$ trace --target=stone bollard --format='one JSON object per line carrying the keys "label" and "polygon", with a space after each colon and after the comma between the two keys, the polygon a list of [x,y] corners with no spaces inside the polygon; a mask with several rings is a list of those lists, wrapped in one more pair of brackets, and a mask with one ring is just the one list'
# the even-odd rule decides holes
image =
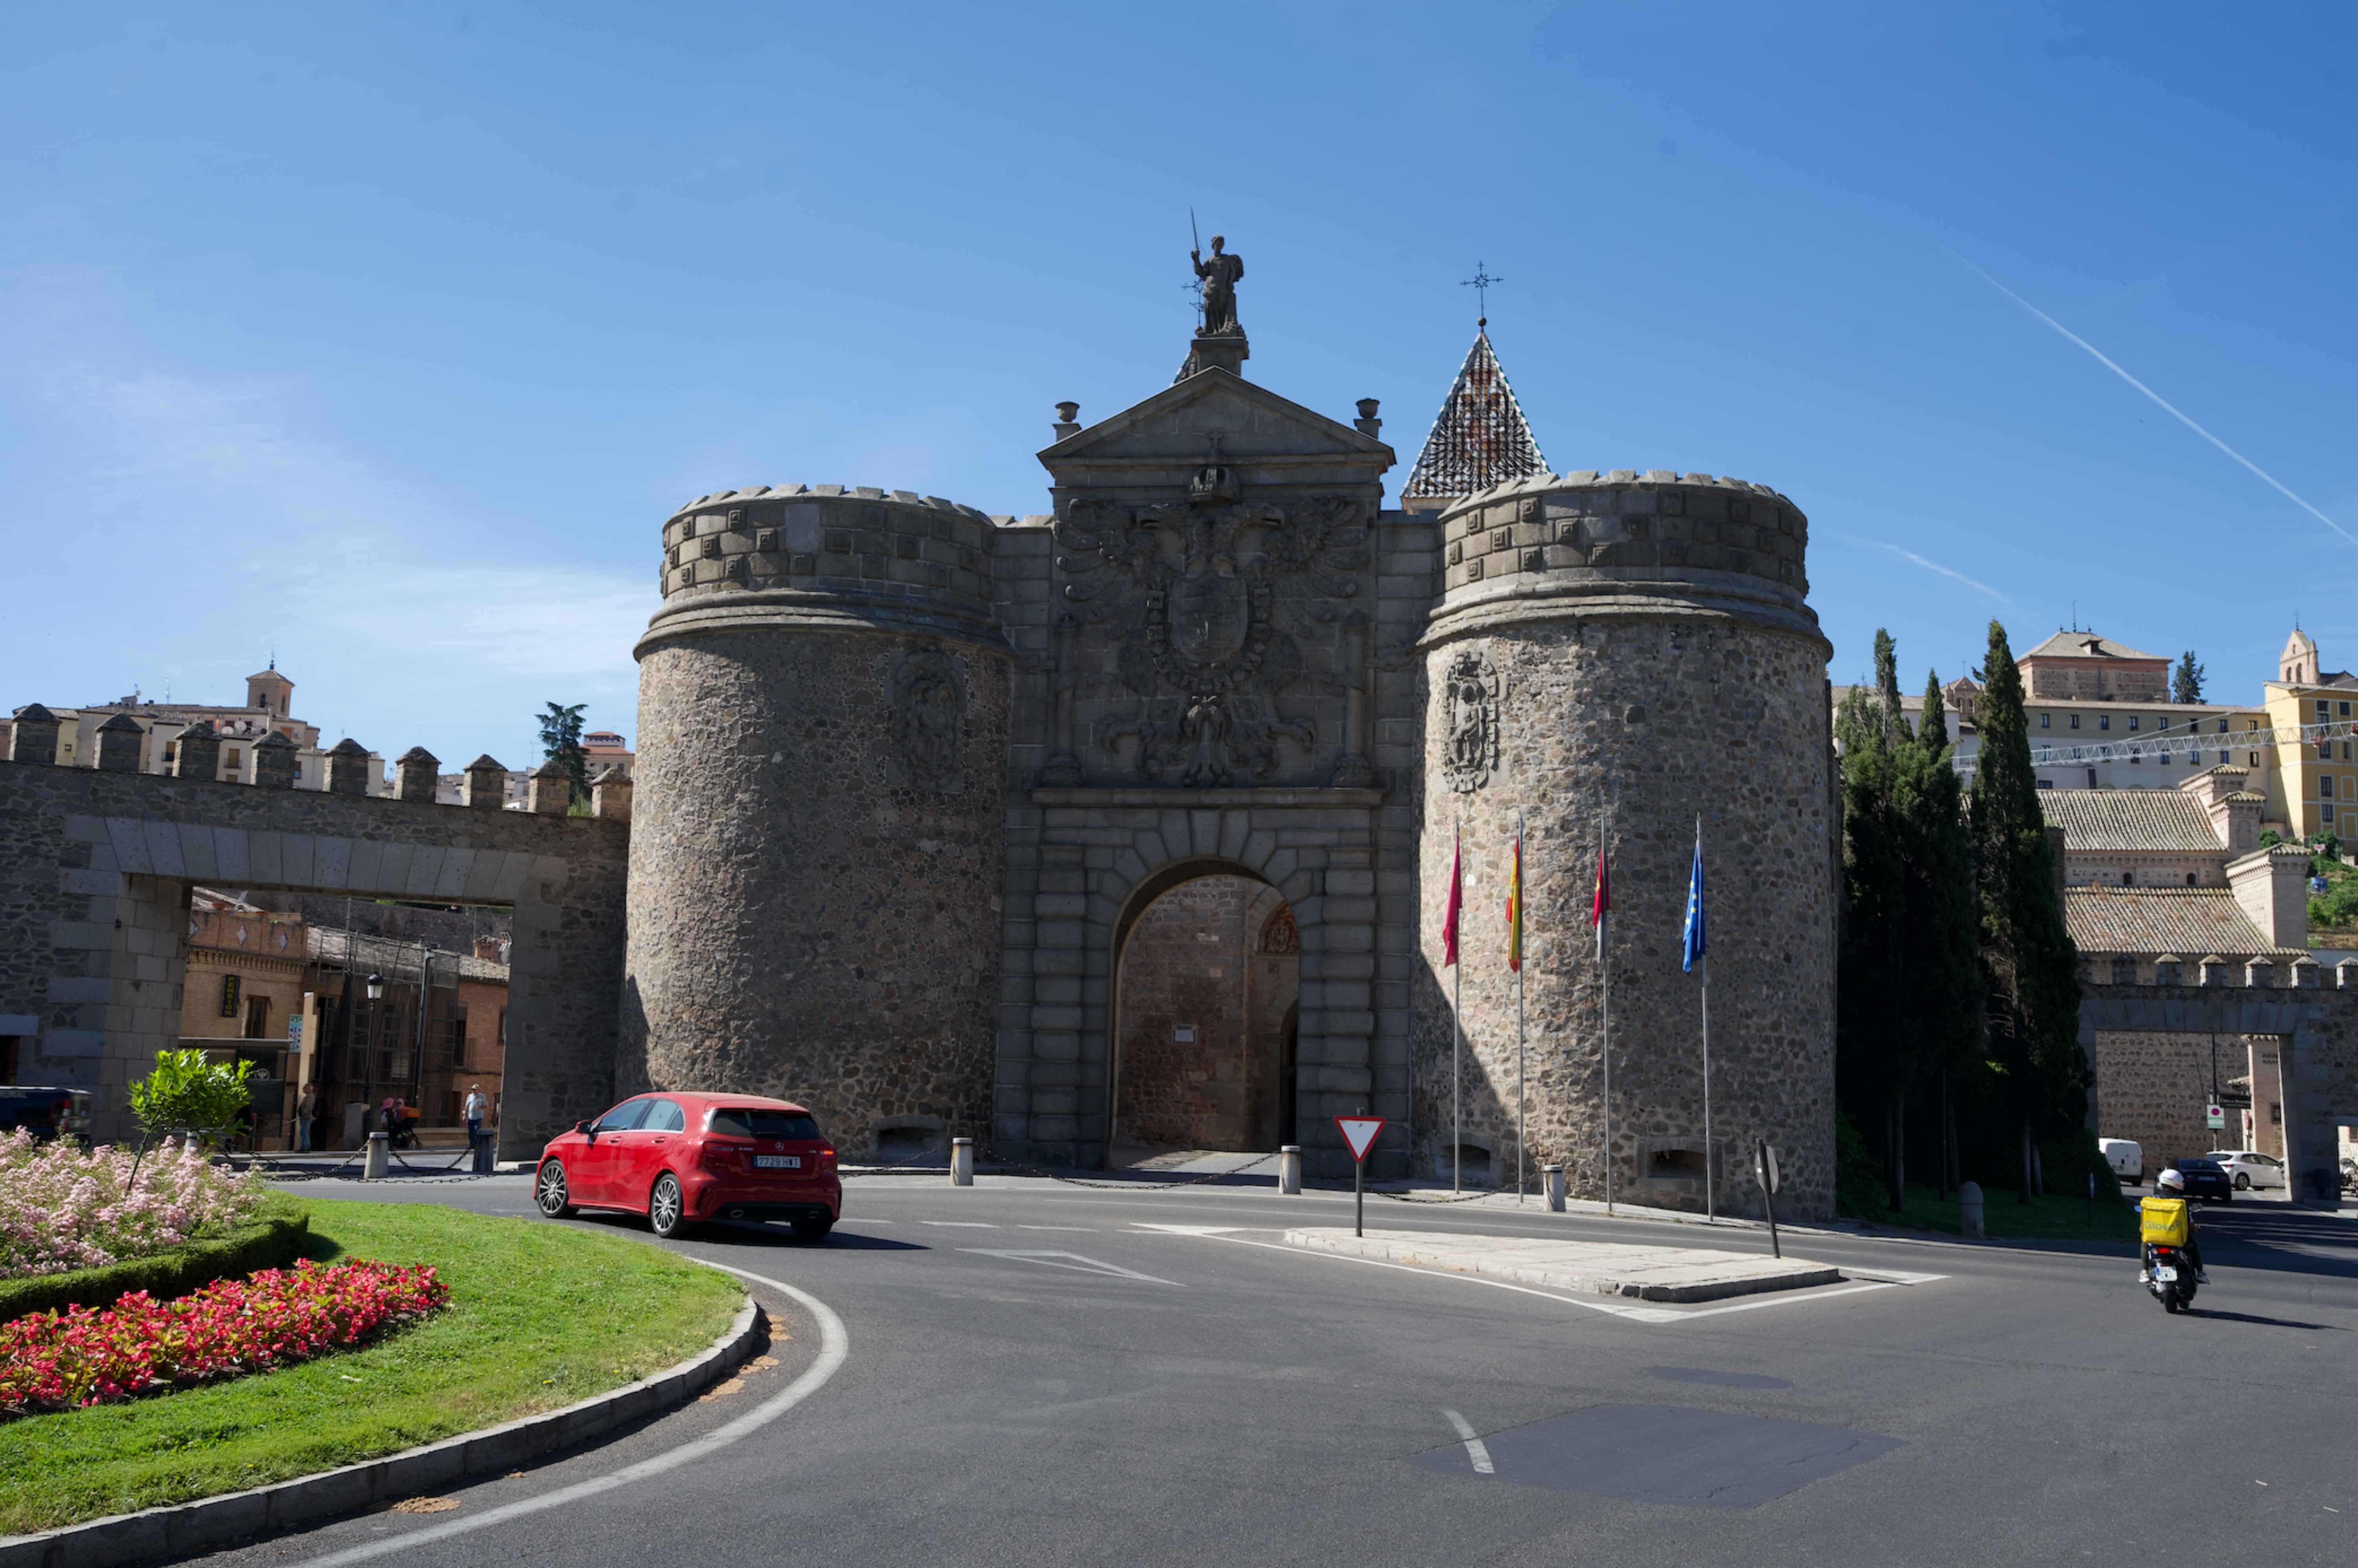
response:
{"label": "stone bollard", "polygon": [[1968,1239],[1985,1239],[1984,1194],[1977,1183],[1968,1181],[1962,1184],[1958,1190],[1963,1235]]}
{"label": "stone bollard", "polygon": [[369,1134],[362,1179],[373,1181],[386,1178],[389,1171],[390,1134],[379,1130]]}
{"label": "stone bollard", "polygon": [[1302,1150],[1298,1145],[1284,1145],[1279,1151],[1278,1168],[1279,1191],[1283,1195],[1299,1195],[1302,1191]]}
{"label": "stone bollard", "polygon": [[1566,1196],[1563,1167],[1560,1164],[1542,1165],[1547,1208],[1552,1212],[1564,1212],[1566,1208]]}
{"label": "stone bollard", "polygon": [[590,815],[602,819],[630,821],[633,786],[630,779],[619,766],[610,766],[602,771],[591,784]]}
{"label": "stone bollard", "polygon": [[974,1179],[974,1140],[969,1137],[957,1137],[951,1140],[950,1177],[953,1185],[972,1186]]}
{"label": "stone bollard", "polygon": [[472,1171],[475,1174],[487,1176],[494,1173],[494,1135],[489,1130],[476,1132],[472,1137]]}

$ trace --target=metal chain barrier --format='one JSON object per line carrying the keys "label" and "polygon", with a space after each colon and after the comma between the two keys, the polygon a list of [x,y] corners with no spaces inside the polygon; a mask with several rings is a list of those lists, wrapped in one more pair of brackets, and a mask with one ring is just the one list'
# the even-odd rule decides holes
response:
{"label": "metal chain barrier", "polygon": [[1458,1195],[1444,1197],[1422,1197],[1376,1189],[1374,1195],[1397,1202],[1414,1205],[1446,1205],[1475,1201],[1499,1194],[1487,1191]]}
{"label": "metal chain barrier", "polygon": [[1004,1168],[1076,1186],[1110,1190],[1172,1190],[1201,1184],[1241,1173],[1277,1157],[1275,1151],[1230,1170],[1208,1173],[1191,1178],[1169,1182],[1090,1180],[1059,1174],[1001,1157],[994,1149],[991,1154],[992,1162]]}

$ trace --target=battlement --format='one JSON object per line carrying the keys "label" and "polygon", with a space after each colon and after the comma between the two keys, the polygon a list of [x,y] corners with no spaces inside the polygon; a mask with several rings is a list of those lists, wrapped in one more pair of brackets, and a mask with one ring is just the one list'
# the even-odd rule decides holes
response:
{"label": "battlement", "polygon": [[1584,599],[1579,614],[1650,613],[1671,610],[1750,619],[1818,635],[1815,616],[1806,606],[1807,517],[1786,498],[1768,486],[1708,474],[1622,470],[1537,474],[1492,487],[1450,505],[1440,514],[1441,599],[1435,622],[1500,621],[1565,612],[1564,598]]}
{"label": "battlement", "polygon": [[679,508],[663,525],[660,579],[665,605],[650,625],[649,639],[747,619],[851,623],[865,621],[938,631],[955,626],[999,642],[991,617],[994,519],[976,508],[909,492],[827,484],[784,484],[714,492]]}

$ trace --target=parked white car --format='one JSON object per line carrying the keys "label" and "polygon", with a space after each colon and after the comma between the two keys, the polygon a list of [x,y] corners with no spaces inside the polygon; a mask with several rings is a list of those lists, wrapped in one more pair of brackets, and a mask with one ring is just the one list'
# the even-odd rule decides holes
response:
{"label": "parked white car", "polygon": [[2214,1152],[2206,1156],[2220,1164],[2228,1173],[2234,1186],[2238,1190],[2288,1186],[2288,1178],[2283,1161],[2255,1151]]}
{"label": "parked white car", "polygon": [[2117,1178],[2123,1184],[2136,1185],[2143,1182],[2143,1157],[2141,1144],[2128,1140],[2099,1138],[2099,1148]]}

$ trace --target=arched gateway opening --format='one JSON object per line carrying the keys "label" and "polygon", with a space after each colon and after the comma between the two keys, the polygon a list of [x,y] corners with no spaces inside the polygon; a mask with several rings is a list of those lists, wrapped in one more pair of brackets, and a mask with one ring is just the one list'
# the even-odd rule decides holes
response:
{"label": "arched gateway opening", "polygon": [[1216,861],[1174,867],[1138,888],[1114,934],[1113,1108],[1108,1164],[1123,1167],[1178,1151],[1268,1152],[1294,1139],[1300,938],[1290,904],[1275,888],[1231,865]]}

